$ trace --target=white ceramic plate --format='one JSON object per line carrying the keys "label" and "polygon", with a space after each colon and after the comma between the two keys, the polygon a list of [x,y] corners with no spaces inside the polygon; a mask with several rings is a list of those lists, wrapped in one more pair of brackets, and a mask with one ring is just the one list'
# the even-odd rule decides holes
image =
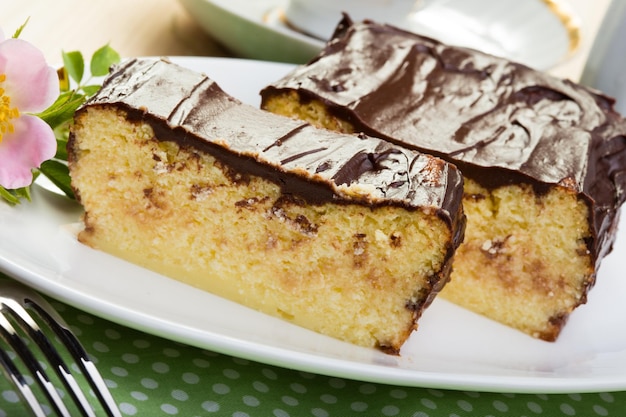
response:
{"label": "white ceramic plate", "polygon": [[[36,187],[32,202],[13,207],[0,203],[0,269],[44,293],[97,315],[128,326],[188,344],[275,365],[334,376],[399,385],[512,392],[582,392],[626,389],[626,304],[623,300],[626,289],[626,259],[619,255],[626,253],[626,221],[622,221],[620,234],[613,253],[605,261],[600,271],[597,285],[590,294],[589,303],[575,311],[557,343],[536,340],[439,299],[426,311],[420,322],[420,329],[410,338],[399,357],[389,356],[374,350],[358,347],[317,334],[185,285],[77,243],[75,232],[81,211],[77,205],[55,194]],[[175,58],[181,64],[206,73],[220,83],[226,91],[248,103],[258,105],[260,88],[284,75],[291,65],[255,61],[208,58]]]}
{"label": "white ceramic plate", "polygon": [[[402,22],[390,22],[421,34],[430,36],[451,44],[471,47],[518,61],[538,69],[546,70],[568,57],[577,47],[580,35],[578,25],[578,19],[562,0],[420,0],[425,2],[422,8]],[[323,46],[323,42],[294,30],[285,23],[284,10],[289,0],[179,0],[182,4],[205,30],[240,57],[275,61],[300,63],[310,60]]]}

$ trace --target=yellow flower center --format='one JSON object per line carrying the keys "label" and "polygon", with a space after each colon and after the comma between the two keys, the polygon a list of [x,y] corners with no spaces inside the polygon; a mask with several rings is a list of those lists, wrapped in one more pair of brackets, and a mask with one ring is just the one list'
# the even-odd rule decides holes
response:
{"label": "yellow flower center", "polygon": [[0,142],[1,144],[4,134],[8,133],[12,133],[14,131],[14,127],[12,123],[12,119],[19,117],[19,110],[15,107],[11,107],[11,98],[7,95],[5,95],[5,90],[1,87],[2,83],[6,80],[6,74],[0,74]]}

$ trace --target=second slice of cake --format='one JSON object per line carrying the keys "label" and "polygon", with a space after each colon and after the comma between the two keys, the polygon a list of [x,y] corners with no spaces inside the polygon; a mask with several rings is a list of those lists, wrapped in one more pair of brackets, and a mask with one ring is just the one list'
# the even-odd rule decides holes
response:
{"label": "second slice of cake", "polygon": [[262,91],[264,108],[285,115],[302,118],[325,128],[347,132],[361,132],[444,158],[458,166],[465,176],[464,206],[468,217],[466,238],[456,254],[452,279],[441,295],[456,303],[543,340],[555,341],[571,312],[586,300],[603,257],[611,251],[621,206],[626,198],[626,121],[612,109],[612,100],[602,94],[497,57],[464,48],[455,47],[390,26],[368,21],[354,24],[346,18],[322,52],[307,65],[300,66]]}
{"label": "second slice of cake", "polygon": [[340,135],[245,105],[223,92],[211,78],[162,60],[131,60],[113,69],[99,93],[77,112],[68,147],[70,172],[77,197],[85,209],[84,229],[79,236],[80,241],[192,285],[316,331],[360,345],[376,347],[395,354],[416,326],[418,318],[448,280],[453,255],[463,237],[465,219],[462,208],[462,177],[453,164],[367,136]]}

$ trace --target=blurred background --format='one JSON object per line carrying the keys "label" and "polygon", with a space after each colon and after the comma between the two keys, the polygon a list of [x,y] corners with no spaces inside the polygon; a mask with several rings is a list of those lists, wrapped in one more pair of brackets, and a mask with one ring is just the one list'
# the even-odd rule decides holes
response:
{"label": "blurred background", "polygon": [[[87,55],[108,42],[124,56],[181,55],[206,56],[235,56],[286,61],[302,61],[312,54],[319,42],[289,31],[281,20],[285,0],[259,0],[248,2],[240,0],[152,0],[148,2],[136,0],[54,0],[0,0],[0,25],[7,37],[29,17],[29,22],[21,37],[43,49],[49,62],[58,62],[61,50],[80,50]],[[578,20],[580,37],[574,53],[561,57],[561,51],[556,51],[555,64],[547,68],[552,74],[578,80],[605,12],[610,0],[572,0],[566,1],[544,0],[518,0],[521,10],[507,10],[508,16],[525,11],[524,2],[545,3],[546,9],[566,5]],[[520,15],[520,27],[525,27],[535,17]],[[549,42],[550,32],[547,32],[545,41]],[[540,49],[543,42],[535,42]]]}

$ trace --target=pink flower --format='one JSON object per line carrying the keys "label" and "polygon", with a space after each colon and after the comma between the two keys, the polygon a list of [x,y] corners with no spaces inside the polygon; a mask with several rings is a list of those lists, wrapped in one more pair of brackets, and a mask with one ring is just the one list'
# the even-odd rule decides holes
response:
{"label": "pink flower", "polygon": [[47,65],[42,52],[26,41],[12,38],[6,39],[0,30],[0,186],[10,190],[29,186],[32,182],[32,169],[40,166],[42,162],[52,158],[56,152],[56,141],[54,133],[49,125],[36,116],[29,114],[43,111],[55,101],[59,94],[59,82],[55,69]]}

